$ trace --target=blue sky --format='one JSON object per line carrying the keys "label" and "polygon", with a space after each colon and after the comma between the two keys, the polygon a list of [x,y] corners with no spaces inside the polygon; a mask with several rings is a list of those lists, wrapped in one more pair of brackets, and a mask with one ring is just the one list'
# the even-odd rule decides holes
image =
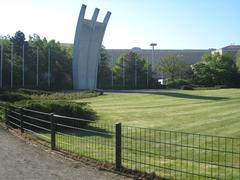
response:
{"label": "blue sky", "polygon": [[22,31],[27,35],[36,33],[43,37],[50,39],[55,39],[61,42],[71,43],[73,42],[77,19],[82,3],[87,5],[86,19],[91,17],[95,7],[101,8],[98,21],[102,21],[107,11],[111,11],[112,13],[105,35],[103,43],[107,48],[125,48],[140,47],[145,49],[149,48],[150,42],[155,42],[158,44],[157,49],[195,49],[220,48],[232,44],[240,44],[240,0],[0,0],[0,35],[12,35],[18,30]]}

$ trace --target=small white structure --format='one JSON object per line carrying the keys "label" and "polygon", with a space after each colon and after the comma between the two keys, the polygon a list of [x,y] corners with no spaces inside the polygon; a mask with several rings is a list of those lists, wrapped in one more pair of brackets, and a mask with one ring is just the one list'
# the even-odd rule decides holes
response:
{"label": "small white structure", "polygon": [[162,85],[167,85],[167,83],[169,79],[165,78],[161,77],[163,78],[158,79],[158,83]]}
{"label": "small white structure", "polygon": [[98,63],[100,56],[100,50],[102,42],[106,27],[108,23],[111,13],[107,12],[103,22],[97,22],[97,18],[100,10],[96,8],[93,15],[91,20],[84,19],[86,9],[86,5],[82,5],[79,16],[76,29],[74,42],[72,70],[73,74],[73,87],[75,90],[86,89],[91,89],[96,88],[97,80]]}

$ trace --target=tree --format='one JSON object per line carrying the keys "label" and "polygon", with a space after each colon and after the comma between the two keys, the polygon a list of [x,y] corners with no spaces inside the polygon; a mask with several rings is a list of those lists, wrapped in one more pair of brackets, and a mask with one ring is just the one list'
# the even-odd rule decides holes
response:
{"label": "tree", "polygon": [[207,86],[221,85],[232,86],[236,86],[238,83],[238,77],[237,68],[235,63],[231,56],[227,55],[221,55],[218,53],[214,53],[216,54],[207,54],[202,57],[202,61],[200,63],[196,64],[193,66],[194,76],[195,83]]}
{"label": "tree", "polygon": [[67,49],[62,47],[59,42],[57,42],[54,40],[50,40],[48,43],[47,50],[50,49],[51,57],[50,65],[51,69],[51,82],[54,89],[67,89],[72,88],[72,55],[68,53]]}
{"label": "tree", "polygon": [[11,57],[9,56],[11,56],[10,47],[11,46],[10,43],[10,37],[8,36],[3,36],[5,37],[0,37],[0,44],[3,45],[3,66],[2,71],[3,69],[2,79],[3,87],[9,87],[10,85],[10,61]]}
{"label": "tree", "polygon": [[15,34],[15,36],[10,38],[11,41],[14,45],[14,49],[17,54],[17,55],[21,55],[22,53],[22,49],[25,42],[25,36],[23,32],[19,31],[18,30]]}
{"label": "tree", "polygon": [[[119,56],[117,60],[113,70],[114,72],[114,81],[116,85],[115,86],[115,87],[120,88],[144,88],[152,87],[154,83],[153,74],[151,70],[151,65],[146,63],[146,60],[141,58],[138,54],[131,52],[130,53]],[[148,87],[147,86],[148,83]]]}
{"label": "tree", "polygon": [[103,88],[103,89],[112,87],[111,86],[111,70],[112,72],[110,65],[110,59],[109,55],[106,50],[104,46],[102,46],[100,50],[100,58],[98,68],[97,85],[98,88]]}
{"label": "tree", "polygon": [[240,72],[240,50],[238,50],[236,56],[236,64],[239,74]]}
{"label": "tree", "polygon": [[177,78],[182,78],[180,77],[184,75],[183,74],[187,71],[187,65],[180,59],[175,55],[168,55],[170,56],[166,56],[160,59],[160,64],[159,62],[158,70],[162,73],[166,74],[170,79],[171,80],[175,80]]}
{"label": "tree", "polygon": [[20,31],[16,32],[14,37],[1,37],[0,39],[3,44],[4,48],[3,55],[3,87],[9,87],[11,78],[10,74],[11,56],[11,43],[14,43],[13,58],[13,83],[14,87],[22,87],[22,48],[24,43],[25,56],[24,60],[25,70],[25,87],[36,87],[36,75],[37,67],[36,69],[37,57],[37,50],[38,48],[39,68],[39,88],[47,88],[48,70],[48,50],[51,49],[51,88],[56,89],[68,89],[72,88],[72,73],[71,69],[72,53],[71,48],[67,49],[62,47],[60,43],[53,40],[49,41],[45,38],[41,39],[36,33],[29,37],[29,41],[25,41],[25,35]]}

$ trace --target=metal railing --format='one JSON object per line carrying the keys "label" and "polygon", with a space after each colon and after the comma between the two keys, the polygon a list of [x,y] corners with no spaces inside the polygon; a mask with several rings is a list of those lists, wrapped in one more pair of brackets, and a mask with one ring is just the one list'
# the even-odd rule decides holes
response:
{"label": "metal railing", "polygon": [[146,173],[154,173],[159,176],[168,179],[240,179],[240,138],[223,137],[180,132],[136,127],[123,125],[121,123],[113,124],[90,122],[90,125],[84,125],[88,120],[46,113],[10,106],[6,109],[7,117],[7,124],[15,128],[20,128],[22,132],[26,131],[41,139],[50,143],[52,149],[64,150],[66,152],[88,157],[97,160],[110,163],[115,166],[115,169],[119,171],[125,168]]}

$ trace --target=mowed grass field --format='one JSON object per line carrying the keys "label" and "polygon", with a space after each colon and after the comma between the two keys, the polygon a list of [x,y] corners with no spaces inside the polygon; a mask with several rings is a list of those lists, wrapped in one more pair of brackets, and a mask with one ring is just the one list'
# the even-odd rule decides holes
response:
{"label": "mowed grass field", "polygon": [[123,123],[123,124],[136,126],[140,127],[187,132],[214,135],[236,137],[240,137],[240,89],[219,89],[217,90],[200,90],[188,91],[184,90],[157,92],[125,93],[106,93],[102,96],[80,100],[76,100],[87,102],[96,110],[99,116],[99,122],[114,123],[118,121]]}
{"label": "mowed grass field", "polygon": [[[122,122],[122,165],[128,168],[150,173],[153,172],[162,177],[173,179],[195,180],[210,179],[240,179],[240,89],[220,89],[218,90],[200,90],[188,91],[184,90],[130,93],[112,93],[108,92],[101,96],[77,100],[73,101],[80,102],[88,102],[98,114],[98,121],[83,129],[70,129],[67,131],[63,131],[57,128],[56,139],[56,147],[75,154],[88,157],[102,161],[107,162],[115,163],[115,122]],[[35,134],[40,138],[50,142],[50,135],[48,131]]]}

